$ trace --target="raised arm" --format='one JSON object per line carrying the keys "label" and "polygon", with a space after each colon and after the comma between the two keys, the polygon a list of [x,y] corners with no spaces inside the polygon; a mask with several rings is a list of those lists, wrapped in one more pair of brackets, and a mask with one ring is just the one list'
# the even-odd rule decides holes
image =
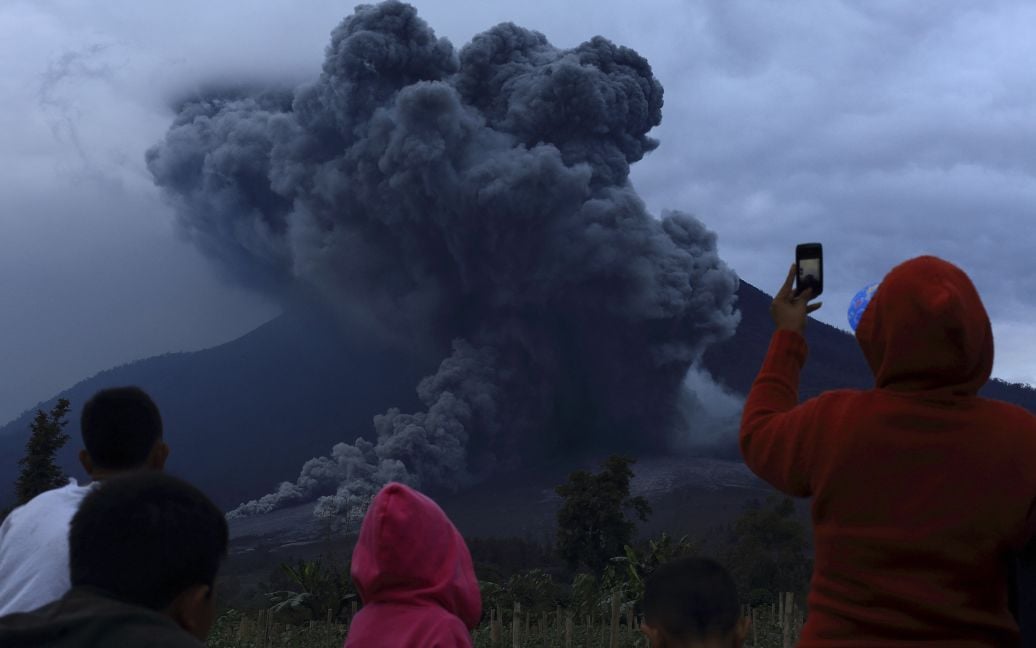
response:
{"label": "raised arm", "polygon": [[792,290],[795,274],[794,264],[771,306],[771,314],[777,327],[761,369],[748,395],[742,418],[739,440],[743,458],[750,469],[776,488],[790,495],[807,496],[811,494],[810,477],[813,451],[817,434],[816,400],[798,405],[799,374],[808,354],[803,334],[808,313],[815,311],[821,304],[807,304],[812,292],[808,289],[796,298]]}

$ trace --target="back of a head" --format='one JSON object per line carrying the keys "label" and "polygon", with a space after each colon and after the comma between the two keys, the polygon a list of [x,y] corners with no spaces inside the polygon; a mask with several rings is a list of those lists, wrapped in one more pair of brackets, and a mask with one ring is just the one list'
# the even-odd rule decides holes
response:
{"label": "back of a head", "polygon": [[471,629],[478,625],[482,608],[481,595],[469,550],[459,532],[439,506],[430,498],[403,484],[389,482],[374,498],[364,518],[351,563],[351,575],[365,605],[374,602],[397,602],[411,603],[416,600],[434,602],[462,620]]}
{"label": "back of a head", "polygon": [[662,564],[646,579],[643,603],[645,623],[675,641],[689,643],[729,637],[734,633],[740,616],[740,604],[734,582],[726,570],[714,560],[694,557],[685,557]]}
{"label": "back of a head", "polygon": [[95,394],[83,407],[80,423],[84,445],[94,464],[99,468],[107,470],[125,470],[137,468],[144,464],[156,442],[161,438],[163,433],[161,416],[158,408],[146,392],[136,387],[121,387],[102,390]]}
{"label": "back of a head", "polygon": [[224,515],[201,491],[183,481],[163,473],[149,472],[126,475],[107,480],[86,496],[71,523],[69,538],[71,583],[73,587],[94,587],[122,601],[158,610],[165,609],[183,590],[198,585],[212,586],[228,545],[228,529]]}
{"label": "back of a head", "polygon": [[974,284],[962,269],[942,259],[931,256],[921,256],[899,264],[882,279],[859,318],[855,335],[875,376],[877,387],[908,391],[945,391],[960,395],[975,395],[989,379],[993,365],[994,347],[990,320]]}

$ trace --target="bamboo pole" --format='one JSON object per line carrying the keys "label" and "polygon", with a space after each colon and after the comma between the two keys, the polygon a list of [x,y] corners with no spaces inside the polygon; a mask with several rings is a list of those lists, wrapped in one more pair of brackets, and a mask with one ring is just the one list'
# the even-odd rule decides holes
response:
{"label": "bamboo pole", "polygon": [[753,648],[758,648],[757,621],[757,608],[751,608],[751,615],[750,619],[752,635],[752,644]]}
{"label": "bamboo pole", "polygon": [[592,632],[593,628],[592,623],[592,616],[588,614],[587,618],[586,629],[586,648],[592,648]]}
{"label": "bamboo pole", "polygon": [[564,648],[572,648],[574,628],[574,621],[570,612],[565,618],[564,631]]}
{"label": "bamboo pole", "polygon": [[792,644],[792,638],[794,627],[793,620],[794,596],[792,592],[786,592],[782,594],[784,601],[783,608],[784,614],[782,620],[782,625],[783,631],[782,635],[784,648],[791,648]]}
{"label": "bamboo pole", "polygon": [[521,612],[521,607],[519,602],[516,602],[514,607],[512,621],[512,648],[520,648],[520,630],[521,626],[520,622]]}
{"label": "bamboo pole", "polygon": [[777,624],[779,628],[783,628],[783,622],[785,617],[784,604],[785,600],[783,591],[778,594]]}
{"label": "bamboo pole", "polygon": [[618,648],[620,613],[620,597],[618,589],[612,591],[610,628],[609,648]]}

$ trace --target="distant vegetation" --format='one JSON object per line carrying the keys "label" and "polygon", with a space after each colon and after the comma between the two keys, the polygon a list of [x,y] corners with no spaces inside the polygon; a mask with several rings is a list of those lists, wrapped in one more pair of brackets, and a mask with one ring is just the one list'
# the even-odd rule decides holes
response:
{"label": "distant vegetation", "polygon": [[[706,538],[673,537],[666,534],[635,541],[636,520],[646,520],[651,508],[640,498],[630,497],[629,488],[634,460],[611,456],[597,474],[579,470],[555,490],[565,499],[558,513],[557,540],[553,547],[522,539],[469,539],[483,598],[483,623],[474,634],[476,646],[512,646],[517,617],[520,646],[564,646],[568,635],[575,646],[608,646],[614,620],[619,646],[645,646],[638,629],[644,579],[660,564],[682,555],[708,555],[721,561],[730,569],[744,601],[761,611],[756,627],[758,646],[782,646],[783,630],[777,626],[780,592],[790,592],[800,607],[806,594],[812,566],[803,526],[790,499],[773,497],[765,502],[752,501],[732,524],[717,529]],[[214,648],[274,646],[339,647],[359,601],[348,578],[348,553],[278,565],[259,586],[243,589],[232,578],[222,584],[221,596],[226,608],[208,645]],[[607,552],[590,551],[590,547],[607,547]],[[801,624],[801,617],[788,625]]]}
{"label": "distant vegetation", "polygon": [[[20,472],[15,484],[15,506],[26,503],[41,493],[65,486],[68,482],[68,477],[56,463],[57,452],[69,441],[69,436],[64,430],[68,423],[67,418],[71,403],[62,397],[48,412],[38,408],[29,428],[29,438],[26,444],[26,454],[19,460]],[[0,523],[9,514],[13,507],[0,510]]]}

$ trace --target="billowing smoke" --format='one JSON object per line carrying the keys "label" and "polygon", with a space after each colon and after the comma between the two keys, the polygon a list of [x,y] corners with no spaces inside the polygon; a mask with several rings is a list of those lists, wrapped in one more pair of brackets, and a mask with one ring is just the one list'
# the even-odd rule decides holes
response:
{"label": "billowing smoke", "polygon": [[478,36],[458,53],[425,24],[410,5],[390,2],[361,7],[334,30],[319,79],[292,92],[276,89],[235,92],[186,101],[163,142],[147,152],[150,171],[172,199],[184,231],[232,277],[275,295],[298,283],[314,287],[352,324],[445,355],[437,372],[417,386],[425,410],[410,415],[393,409],[374,418],[375,439],[337,444],[330,455],[306,462],[297,480],[235,511],[242,516],[320,497],[318,510],[329,514],[351,509],[389,479],[432,487],[458,487],[538,460],[591,447],[646,451],[667,448],[675,431],[694,427],[683,406],[687,370],[710,343],[731,335],[740,317],[734,308],[737,279],[717,255],[715,235],[684,212],[651,216],[628,181],[629,167],[658,145],[646,134],[661,121],[662,89],[647,62],[635,52],[597,37],[569,51],[555,48],[539,33],[504,23]]}

